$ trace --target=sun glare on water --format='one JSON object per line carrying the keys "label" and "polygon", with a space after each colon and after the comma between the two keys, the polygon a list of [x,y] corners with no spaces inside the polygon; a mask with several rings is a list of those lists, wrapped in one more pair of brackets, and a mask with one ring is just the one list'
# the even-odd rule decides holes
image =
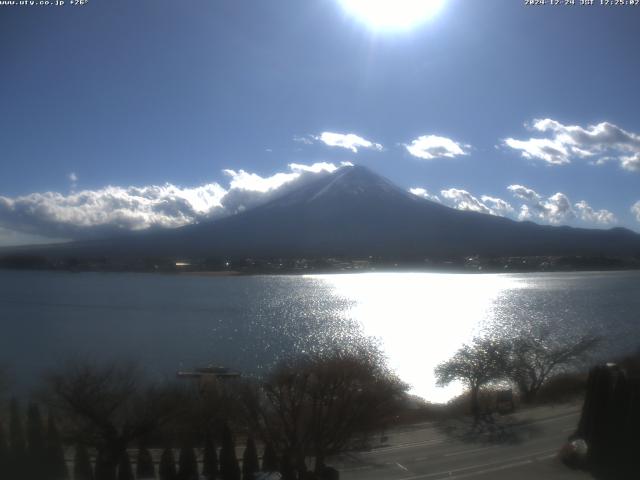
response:
{"label": "sun glare on water", "polygon": [[479,333],[484,321],[492,319],[494,301],[507,290],[521,288],[510,277],[501,275],[473,275],[418,273],[368,273],[356,275],[318,275],[313,277],[329,284],[338,296],[353,301],[353,305],[346,315],[361,324],[364,334],[380,339],[384,353],[388,356],[389,365],[402,379],[410,384],[412,392],[433,402],[445,402],[462,392],[462,386],[456,383],[444,388],[437,387],[433,369],[440,362],[448,359],[466,342]]}
{"label": "sun glare on water", "polygon": [[433,17],[443,6],[446,0],[339,0],[344,9],[350,14],[375,30],[408,30]]}

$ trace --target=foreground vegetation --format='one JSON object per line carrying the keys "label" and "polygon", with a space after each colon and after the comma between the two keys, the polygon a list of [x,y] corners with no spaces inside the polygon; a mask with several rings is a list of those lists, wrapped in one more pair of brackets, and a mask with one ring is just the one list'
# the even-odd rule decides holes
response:
{"label": "foreground vegetation", "polygon": [[438,365],[435,370],[439,385],[446,385],[455,380],[462,381],[468,389],[470,396],[471,412],[477,420],[482,412],[480,398],[481,388],[489,386],[516,386],[521,403],[532,404],[536,400],[541,389],[555,377],[577,371],[580,366],[584,366],[600,342],[598,337],[591,335],[561,337],[549,327],[538,325],[530,325],[509,334],[501,331],[499,336],[490,334],[474,338],[472,342],[461,347],[452,358]]}
{"label": "foreground vegetation", "polygon": [[[469,408],[476,420],[495,406],[501,390],[515,385],[520,403],[530,404],[542,399],[584,390],[585,381],[579,370],[599,341],[591,335],[562,337],[539,325],[521,331],[478,337],[435,370],[441,384],[462,379],[469,393],[445,407],[417,407],[407,394],[408,387],[385,366],[384,358],[376,348],[359,346],[348,351],[337,349],[321,354],[305,354],[283,360],[261,378],[218,378],[214,372],[185,379],[154,381],[135,365],[123,363],[95,364],[84,359],[67,362],[48,372],[27,406],[13,399],[5,413],[0,410],[0,473],[0,477],[15,480],[60,480],[69,479],[122,480],[150,478],[165,480],[195,480],[199,478],[231,480],[252,479],[257,472],[279,471],[285,480],[334,478],[337,473],[326,464],[328,458],[350,450],[370,447],[377,435],[395,424],[413,421],[425,413],[433,418],[458,414]],[[8,389],[0,377],[0,395]]]}
{"label": "foreground vegetation", "polygon": [[[73,469],[75,479],[122,480],[134,478],[133,459],[138,478],[156,478],[150,448],[162,449],[158,470],[159,478],[165,480],[196,480],[201,474],[210,479],[236,480],[253,478],[259,470],[281,472],[284,479],[313,478],[331,478],[335,472],[324,463],[327,457],[349,449],[367,447],[375,434],[392,424],[403,407],[407,387],[385,368],[381,358],[371,351],[350,353],[334,351],[325,355],[296,357],[280,363],[263,379],[232,379],[221,381],[211,374],[182,385],[175,381],[151,382],[135,365],[123,364],[97,365],[86,362],[70,362],[48,373],[37,399],[49,412],[46,428],[37,403],[31,403],[25,420],[18,402],[13,399],[6,420],[0,423],[0,470],[13,480],[60,480],[68,478]],[[74,448],[72,469],[66,468],[63,444]],[[236,457],[236,439],[245,446],[242,461]],[[8,424],[8,434],[2,425]]]}

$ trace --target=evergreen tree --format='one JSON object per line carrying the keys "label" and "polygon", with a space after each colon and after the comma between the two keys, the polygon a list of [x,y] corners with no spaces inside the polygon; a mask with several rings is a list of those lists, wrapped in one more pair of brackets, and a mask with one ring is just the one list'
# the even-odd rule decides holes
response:
{"label": "evergreen tree", "polygon": [[155,479],[155,470],[152,457],[150,452],[145,446],[141,445],[138,451],[136,473],[136,477],[141,480],[142,479]]}
{"label": "evergreen tree", "polygon": [[19,405],[17,399],[13,398],[10,404],[10,429],[9,433],[10,437],[9,474],[9,478],[16,480],[20,480],[26,478],[26,452],[25,439]]}
{"label": "evergreen tree", "polygon": [[47,454],[45,440],[44,429],[39,409],[37,405],[33,403],[29,405],[27,417],[27,463],[29,471],[29,477],[38,480],[44,477],[47,472],[46,464],[47,462]]}
{"label": "evergreen tree", "polygon": [[177,480],[177,476],[175,460],[173,450],[167,447],[163,452],[161,456],[159,467],[159,480]]}
{"label": "evergreen tree", "polygon": [[74,480],[94,480],[93,472],[88,452],[86,448],[83,444],[78,444],[75,449],[74,464]]}
{"label": "evergreen tree", "polygon": [[116,468],[113,462],[109,460],[108,454],[103,449],[99,449],[95,464],[95,480],[116,480]]}
{"label": "evergreen tree", "polygon": [[275,451],[271,445],[267,443],[264,450],[263,454],[262,463],[262,472],[274,472],[278,471],[278,460]]}
{"label": "evergreen tree", "polygon": [[125,448],[120,457],[120,460],[118,466],[118,473],[117,480],[134,480],[133,470],[129,456]]}
{"label": "evergreen tree", "polygon": [[290,455],[286,452],[282,457],[280,465],[281,480],[296,480],[295,471],[292,464]]}
{"label": "evergreen tree", "polygon": [[67,467],[65,459],[64,449],[60,435],[53,414],[49,412],[47,424],[47,438],[46,442],[47,462],[48,480],[68,480],[68,475]]}
{"label": "evergreen tree", "polygon": [[255,444],[252,438],[248,436],[246,447],[243,456],[242,472],[242,476],[243,480],[253,480],[256,472],[259,470],[259,466],[257,452]]}
{"label": "evergreen tree", "polygon": [[189,446],[183,446],[180,451],[178,465],[179,463],[178,478],[180,480],[199,480],[197,460],[194,449]]}
{"label": "evergreen tree", "polygon": [[205,442],[203,457],[203,469],[202,473],[204,477],[208,480],[214,480],[218,473],[218,460],[217,455],[216,448],[215,444],[211,435],[207,435]]}
{"label": "evergreen tree", "polygon": [[223,432],[222,445],[220,455],[220,473],[223,480],[241,480],[240,470],[235,452],[235,446],[232,433],[229,427],[225,424],[223,428]]}
{"label": "evergreen tree", "polygon": [[4,478],[5,476],[9,474],[8,468],[9,454],[9,448],[6,437],[3,425],[0,420],[0,478]]}

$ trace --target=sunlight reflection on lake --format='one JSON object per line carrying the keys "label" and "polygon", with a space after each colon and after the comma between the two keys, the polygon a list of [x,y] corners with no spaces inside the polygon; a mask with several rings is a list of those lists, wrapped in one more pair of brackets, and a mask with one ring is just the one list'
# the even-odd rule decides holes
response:
{"label": "sunlight reflection on lake", "polygon": [[181,369],[213,364],[229,366],[249,375],[265,373],[282,357],[338,345],[358,345],[363,335],[376,337],[397,374],[412,386],[413,392],[431,401],[446,401],[461,390],[459,385],[436,389],[433,374],[434,366],[450,357],[463,343],[491,325],[517,326],[532,322],[548,324],[558,334],[592,333],[606,339],[596,354],[604,362],[638,348],[640,341],[640,272],[584,272],[497,274],[377,273],[299,276],[295,275],[268,275],[231,277],[113,273],[16,272],[0,271],[0,366],[7,366],[21,387],[27,390],[38,383],[43,373],[71,355],[87,355],[99,362],[123,359],[138,361],[149,374],[164,378]]}
{"label": "sunlight reflection on lake", "polygon": [[390,365],[402,379],[410,384],[414,393],[435,402],[445,401],[462,391],[458,383],[443,388],[435,386],[433,366],[451,356],[461,345],[477,334],[484,322],[493,318],[494,301],[505,291],[524,287],[521,282],[504,275],[473,275],[418,273],[396,274],[368,273],[348,275],[319,275],[310,277],[326,282],[333,287],[336,295],[351,300],[353,305],[344,314],[363,325],[364,333],[379,338]]}

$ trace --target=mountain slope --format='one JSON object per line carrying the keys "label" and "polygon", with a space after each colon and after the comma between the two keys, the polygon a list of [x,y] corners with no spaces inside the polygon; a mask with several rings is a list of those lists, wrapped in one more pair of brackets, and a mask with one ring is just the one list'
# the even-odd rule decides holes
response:
{"label": "mountain slope", "polygon": [[364,167],[344,167],[256,208],[222,219],[165,231],[144,233],[106,240],[77,243],[46,249],[48,254],[84,256],[156,256],[189,257],[206,256],[229,257],[267,257],[340,256],[363,257],[371,255],[393,258],[415,258],[433,256],[455,256],[479,254],[488,256],[569,255],[614,255],[624,256],[640,254],[640,235],[621,228],[604,230],[543,226],[528,222],[517,222],[504,218],[472,212],[459,211],[412,195]]}

